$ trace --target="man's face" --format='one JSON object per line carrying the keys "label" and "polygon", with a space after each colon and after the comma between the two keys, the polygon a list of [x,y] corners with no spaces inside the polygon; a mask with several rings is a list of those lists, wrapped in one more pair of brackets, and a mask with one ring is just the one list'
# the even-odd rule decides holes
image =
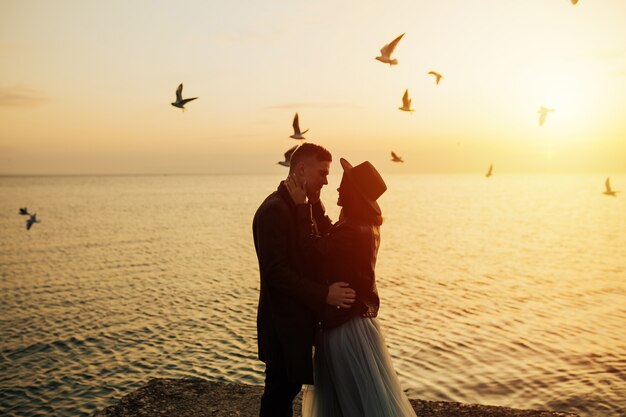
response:
{"label": "man's face", "polygon": [[310,160],[305,162],[303,175],[306,182],[306,193],[310,196],[320,192],[320,191],[323,186],[328,184],[327,177],[329,175],[330,163],[329,161],[319,161],[312,157]]}

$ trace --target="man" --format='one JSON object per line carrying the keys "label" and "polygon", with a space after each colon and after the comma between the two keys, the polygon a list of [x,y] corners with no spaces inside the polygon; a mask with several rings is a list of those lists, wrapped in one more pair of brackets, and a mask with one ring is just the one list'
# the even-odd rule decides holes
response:
{"label": "man", "polygon": [[[296,230],[297,210],[282,180],[277,190],[268,196],[258,209],[253,220],[253,233],[260,273],[260,296],[257,315],[257,330],[259,359],[266,364],[265,390],[261,400],[260,417],[292,417],[292,401],[305,384],[313,384],[312,349],[317,318],[325,303],[342,308],[347,308],[354,302],[355,292],[342,281],[329,286],[316,281],[315,265],[306,265],[305,256],[297,249]],[[295,176],[300,183],[306,184],[306,193],[318,231],[323,234],[331,225],[330,219],[326,216],[320,198],[321,188],[326,185],[332,156],[326,149],[318,145],[304,143],[291,156],[289,175]]]}

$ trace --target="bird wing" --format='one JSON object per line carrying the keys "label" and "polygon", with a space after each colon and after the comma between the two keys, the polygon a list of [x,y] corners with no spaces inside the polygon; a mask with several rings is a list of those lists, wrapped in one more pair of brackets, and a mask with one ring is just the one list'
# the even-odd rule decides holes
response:
{"label": "bird wing", "polygon": [[199,97],[192,97],[194,98],[190,98],[179,100],[181,105],[185,105],[185,104],[198,98]]}
{"label": "bird wing", "polygon": [[541,127],[544,123],[547,115],[547,112],[543,111],[540,112],[539,124]]}
{"label": "bird wing", "polygon": [[300,134],[299,119],[298,113],[296,113],[294,117],[292,126],[293,126],[294,131],[294,135],[296,135]]}
{"label": "bird wing", "polygon": [[436,77],[436,84],[439,84],[440,80],[442,77],[442,75],[437,72],[433,71],[428,72],[429,75],[432,75]]}
{"label": "bird wing", "polygon": [[285,161],[288,162],[289,162],[290,158],[293,153],[298,147],[298,145],[294,146],[284,153]]}
{"label": "bird wing", "polygon": [[404,35],[404,33],[403,33],[392,41],[392,42],[384,46],[380,51],[383,56],[385,56],[389,57],[394,51],[397,45],[401,39]]}
{"label": "bird wing", "polygon": [[403,106],[408,108],[410,106],[410,102],[408,94],[408,89],[406,89],[402,99],[403,103]]}
{"label": "bird wing", "polygon": [[29,230],[34,222],[32,219],[28,219],[26,222],[26,229]]}
{"label": "bird wing", "polygon": [[181,83],[178,87],[176,91],[176,101],[181,101],[182,99],[182,94],[183,84]]}
{"label": "bird wing", "polygon": [[392,158],[396,159],[400,158],[395,154],[396,153],[392,151],[391,154]]}
{"label": "bird wing", "polygon": [[392,41],[388,46],[388,48],[389,54],[393,53],[397,45],[404,35],[404,33],[403,33]]}
{"label": "bird wing", "polygon": [[609,180],[608,176],[605,182],[605,187],[607,192],[611,192],[610,179]]}

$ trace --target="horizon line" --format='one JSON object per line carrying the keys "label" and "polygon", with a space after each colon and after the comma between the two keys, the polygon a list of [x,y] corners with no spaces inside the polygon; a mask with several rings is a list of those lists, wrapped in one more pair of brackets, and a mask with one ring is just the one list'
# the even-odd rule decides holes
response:
{"label": "horizon line", "polygon": [[[119,173],[0,173],[0,177],[84,177],[91,176],[95,177],[116,176],[214,176],[267,175],[276,175],[276,173],[266,172],[208,172],[186,173],[175,172],[161,173],[124,173]],[[536,170],[538,171],[503,171],[493,175],[517,175],[521,174],[530,175],[543,175],[580,174],[615,175],[619,175],[626,174],[626,171],[619,171],[608,173],[604,171],[546,171]],[[476,175],[484,175],[483,171],[471,171],[423,171],[397,172],[381,172],[386,175],[463,175],[467,174]],[[339,173],[331,173],[330,176],[335,175]]]}

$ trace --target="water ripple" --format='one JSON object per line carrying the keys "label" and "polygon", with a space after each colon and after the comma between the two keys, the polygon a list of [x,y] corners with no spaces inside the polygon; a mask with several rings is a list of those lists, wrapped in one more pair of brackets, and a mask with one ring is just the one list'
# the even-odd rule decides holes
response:
{"label": "water ripple", "polygon": [[[258,267],[251,240],[251,219],[258,204],[275,185],[276,177],[187,176],[183,177],[128,177],[0,178],[0,292],[0,410],[6,416],[87,416],[141,385],[150,377],[197,377],[223,381],[262,384],[263,366],[256,358],[256,308],[258,300]],[[397,373],[409,394],[418,398],[573,411],[585,416],[615,417],[624,415],[626,392],[626,335],[622,330],[626,315],[626,260],[621,253],[626,245],[626,199],[607,200],[595,192],[595,176],[501,176],[489,182],[469,176],[406,176],[387,177],[389,190],[380,201],[386,216],[377,270],[381,300],[380,318]],[[37,207],[43,222],[26,234],[16,208],[21,205]],[[340,178],[334,177],[323,198],[328,201]],[[331,217],[337,218],[337,207],[328,207]]]}

